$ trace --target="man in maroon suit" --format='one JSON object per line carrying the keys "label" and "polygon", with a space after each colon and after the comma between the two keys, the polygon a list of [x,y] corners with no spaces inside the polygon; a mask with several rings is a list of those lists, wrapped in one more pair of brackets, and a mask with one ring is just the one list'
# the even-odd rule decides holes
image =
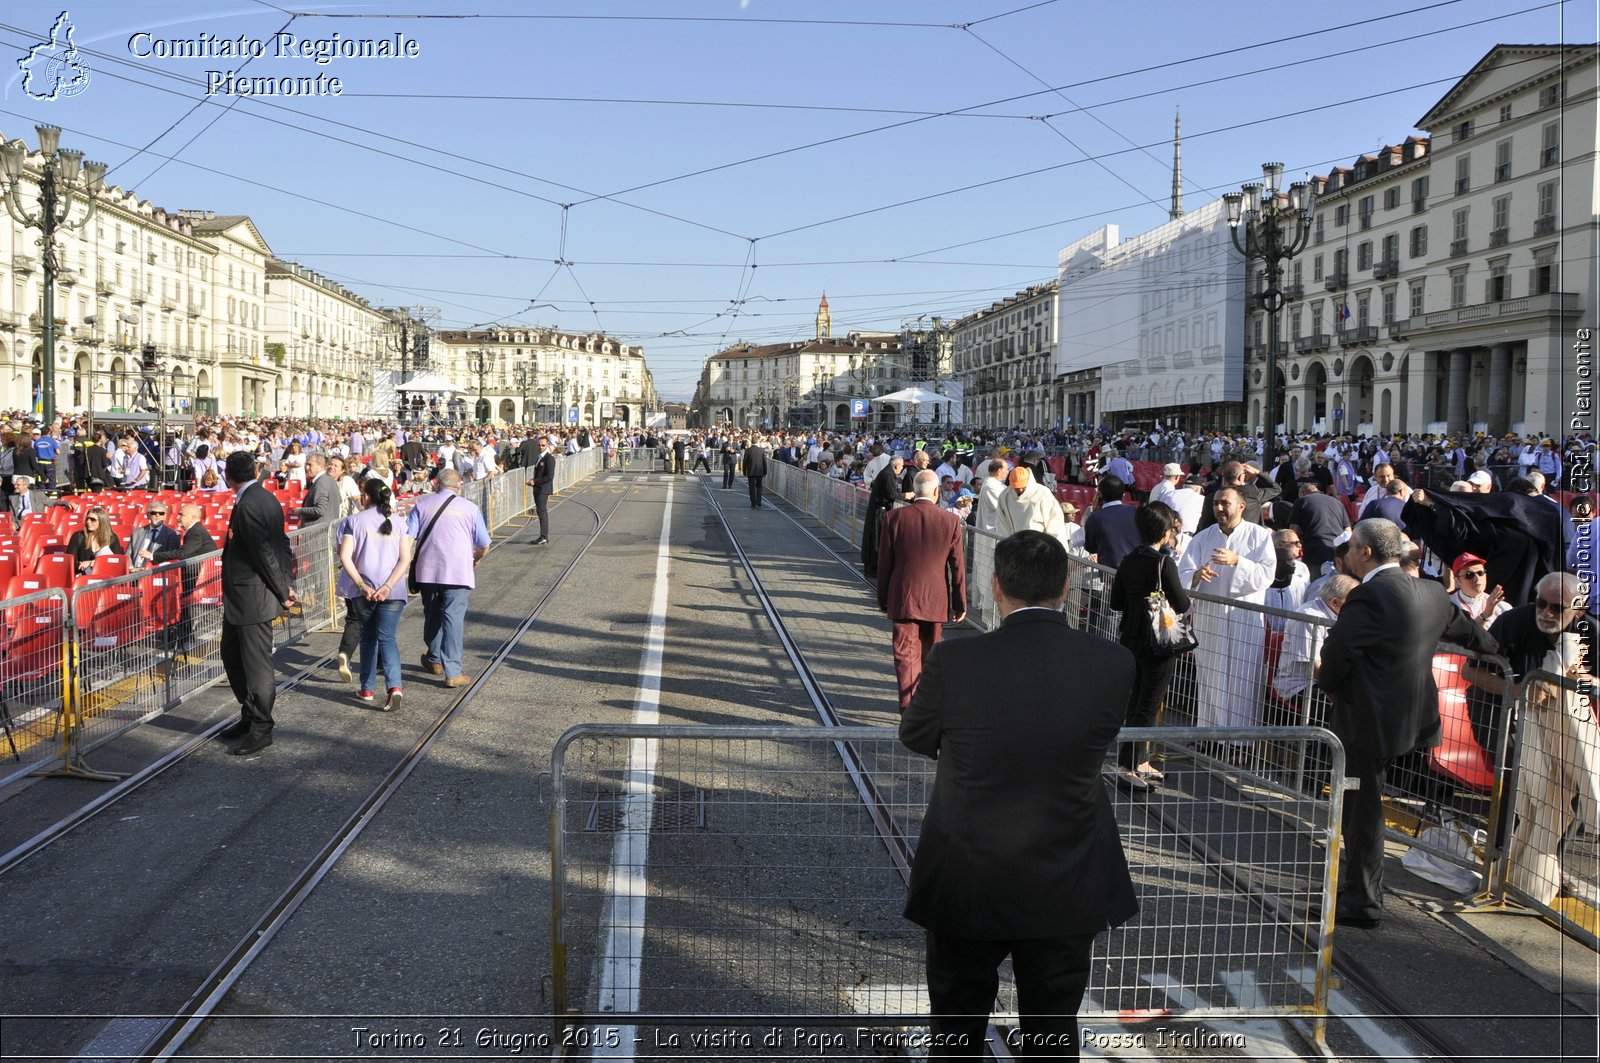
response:
{"label": "man in maroon suit", "polygon": [[913,503],[885,514],[878,550],[877,603],[893,621],[893,647],[901,713],[908,706],[920,679],[923,660],[940,638],[945,622],[961,622],[966,616],[966,582],[961,518],[937,506],[938,476],[930,470],[922,470],[913,478]]}

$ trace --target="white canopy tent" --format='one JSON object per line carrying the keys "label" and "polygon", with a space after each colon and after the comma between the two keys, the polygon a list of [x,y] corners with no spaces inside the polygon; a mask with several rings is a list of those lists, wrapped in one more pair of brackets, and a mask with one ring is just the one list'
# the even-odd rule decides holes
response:
{"label": "white canopy tent", "polygon": [[873,399],[872,402],[896,405],[899,409],[898,421],[902,423],[910,421],[924,422],[941,421],[956,425],[963,421],[962,407],[964,395],[962,385],[955,381],[941,381],[936,384],[924,381]]}
{"label": "white canopy tent", "polygon": [[401,384],[395,386],[394,391],[402,393],[461,394],[466,394],[466,389],[455,385],[440,374],[428,372],[420,374]]}

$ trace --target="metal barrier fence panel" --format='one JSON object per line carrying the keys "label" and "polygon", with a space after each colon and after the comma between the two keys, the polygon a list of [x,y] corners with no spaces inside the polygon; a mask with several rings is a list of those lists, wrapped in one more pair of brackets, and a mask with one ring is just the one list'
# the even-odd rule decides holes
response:
{"label": "metal barrier fence panel", "polygon": [[[915,847],[936,764],[903,748],[892,728],[583,726],[567,731],[552,754],[552,908],[554,1013],[558,1023],[730,1023],[790,1020],[798,1027],[922,1025],[928,1012],[923,977],[924,930],[904,919],[904,867]],[[1084,1017],[1113,1018],[1129,1010],[1165,1009],[1192,1014],[1318,1016],[1325,1011],[1333,889],[1344,768],[1342,749],[1324,730],[1279,729],[1271,738],[1326,766],[1328,789],[1296,790],[1206,753],[1215,740],[1264,741],[1266,731],[1126,730],[1121,741],[1155,741],[1167,766],[1167,785],[1150,798],[1128,798],[1107,778],[1143,911],[1133,922],[1100,938]],[[1015,1013],[1015,991],[1005,979],[999,1014]],[[1320,904],[1330,923],[1307,919],[1311,904]]]}
{"label": "metal barrier fence panel", "polygon": [[60,757],[64,739],[66,694],[70,669],[71,642],[67,624],[68,604],[66,591],[51,588],[0,603],[0,727],[5,735],[0,754],[0,786]]}
{"label": "metal barrier fence panel", "polygon": [[1596,833],[1600,828],[1600,727],[1596,722],[1596,691],[1591,685],[1542,669],[1528,673],[1517,693],[1513,758],[1515,775],[1500,878],[1504,895],[1549,917],[1594,948],[1600,948],[1600,929],[1593,914],[1600,901],[1600,851]]}

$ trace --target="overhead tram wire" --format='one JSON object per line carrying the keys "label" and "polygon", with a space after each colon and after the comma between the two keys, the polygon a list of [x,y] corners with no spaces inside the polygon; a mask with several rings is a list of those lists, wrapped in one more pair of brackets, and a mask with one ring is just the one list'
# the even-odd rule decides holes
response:
{"label": "overhead tram wire", "polygon": [[[260,97],[248,97],[249,102],[257,106],[286,112],[339,128],[358,132],[409,148],[434,154],[589,197],[591,201],[605,201],[667,220],[742,240],[748,236],[692,219],[509,168],[488,159],[471,157],[439,148],[429,143],[414,141],[319,115],[312,115]],[[554,206],[562,206],[561,201],[487,179],[473,173],[454,170],[296,123],[241,108],[237,113],[266,123],[297,131],[397,161],[505,191]],[[203,81],[130,60],[114,53],[79,47],[80,52],[111,64],[121,65],[192,86],[203,86]],[[147,82],[97,66],[105,76],[154,91],[187,97],[179,90]],[[26,41],[33,40],[34,32],[1,22],[0,29],[19,34]],[[22,46],[10,45],[20,52],[27,51]]]}
{"label": "overhead tram wire", "polygon": [[[108,168],[107,176],[141,157],[202,107],[211,101],[205,95],[195,100],[188,110],[133,154]],[[199,130],[170,155],[162,159],[157,166],[143,177],[140,181],[148,182],[200,137],[237,106],[240,98],[236,96]],[[296,16],[291,13],[288,19],[279,29],[276,34],[284,34],[294,22]],[[254,52],[238,66],[241,71],[258,56]]]}
{"label": "overhead tram wire", "polygon": [[[499,251],[463,240],[317,198],[202,164],[182,159],[173,159],[181,165],[220,177],[328,208],[337,212],[379,223],[482,252],[493,257],[511,260],[526,257]],[[134,146],[100,134],[78,128],[63,126],[64,131],[111,146],[130,148]],[[33,117],[0,107],[0,114],[28,121]]]}
{"label": "overhead tram wire", "polygon": [[818,147],[828,146],[858,137],[901,128],[942,117],[955,117],[986,108],[1033,98],[1056,91],[1109,81],[1132,75],[1274,45],[1352,28],[1401,16],[1453,5],[1464,0],[1442,0],[1436,3],[1417,8],[1266,41],[1177,60],[1129,71],[1114,73],[1088,80],[998,99],[837,136],[697,170],[615,191],[610,195],[621,195],[723,170]]}

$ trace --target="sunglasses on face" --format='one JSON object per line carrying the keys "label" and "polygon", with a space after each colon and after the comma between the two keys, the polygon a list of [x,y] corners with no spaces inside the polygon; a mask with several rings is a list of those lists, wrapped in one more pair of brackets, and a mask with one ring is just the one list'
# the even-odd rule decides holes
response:
{"label": "sunglasses on face", "polygon": [[1544,612],[1559,613],[1571,607],[1567,603],[1560,601],[1552,601],[1541,598],[1536,598],[1533,603],[1537,611]]}
{"label": "sunglasses on face", "polygon": [[1486,577],[1486,570],[1478,570],[1462,571],[1460,574],[1461,578],[1468,579],[1480,579]]}

